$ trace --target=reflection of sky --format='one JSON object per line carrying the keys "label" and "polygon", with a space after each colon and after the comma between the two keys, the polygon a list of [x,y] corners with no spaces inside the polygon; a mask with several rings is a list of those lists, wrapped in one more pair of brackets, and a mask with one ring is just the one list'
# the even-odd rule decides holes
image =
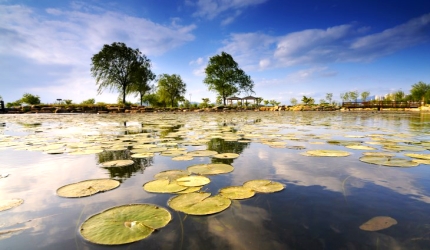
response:
{"label": "reflection of sky", "polygon": [[[405,169],[370,165],[359,161],[362,151],[329,144],[311,144],[316,141],[324,142],[328,139],[370,141],[369,134],[384,134],[384,138],[414,140],[421,138],[426,134],[409,131],[410,118],[406,116],[380,115],[367,116],[356,114],[337,114],[309,116],[303,113],[273,116],[269,113],[245,113],[246,118],[238,119],[239,114],[205,114],[179,116],[185,128],[194,129],[187,134],[206,139],[217,128],[216,121],[228,120],[246,134],[261,135],[257,138],[251,138],[252,142],[232,164],[235,168],[232,173],[209,177],[214,182],[205,187],[213,194],[224,185],[240,185],[252,179],[270,179],[286,184],[286,190],[275,194],[260,194],[245,201],[234,202],[232,207],[217,215],[205,217],[186,216],[172,210],[173,221],[165,228],[147,240],[131,245],[133,248],[161,246],[159,242],[165,242],[167,248],[174,249],[183,237],[189,249],[196,249],[206,240],[211,247],[226,247],[232,249],[285,249],[286,245],[279,230],[291,237],[299,237],[292,231],[297,230],[311,238],[316,223],[325,220],[306,216],[330,209],[325,202],[338,201],[342,208],[336,208],[336,213],[345,209],[345,218],[339,218],[331,214],[326,216],[338,218],[337,222],[330,222],[329,230],[336,235],[338,231],[351,231],[351,235],[344,236],[353,239],[352,232],[357,233],[357,221],[368,220],[372,210],[360,218],[357,214],[365,213],[347,206],[362,201],[367,202],[369,193],[376,189],[392,198],[384,205],[364,204],[360,209],[365,210],[369,207],[381,212],[387,207],[399,205],[394,211],[399,221],[396,231],[402,229],[401,225],[421,217],[407,218],[402,216],[411,204],[411,208],[430,204],[429,172],[428,165]],[[10,174],[7,178],[0,179],[0,199],[23,198],[25,203],[20,206],[0,213],[0,231],[13,228],[26,227],[23,231],[3,240],[0,245],[12,248],[53,248],[60,245],[68,245],[64,249],[91,248],[96,247],[82,240],[76,230],[87,217],[113,206],[131,203],[153,203],[166,207],[171,194],[151,194],[143,191],[142,186],[160,172],[172,169],[185,169],[191,165],[212,162],[208,157],[197,157],[191,161],[172,161],[170,157],[156,155],[152,165],[124,180],[120,187],[111,191],[80,199],[67,199],[56,196],[55,190],[64,185],[88,179],[109,177],[109,172],[97,165],[95,155],[49,155],[39,152],[8,149],[1,149],[0,154],[1,163],[0,174]],[[112,131],[122,130],[123,116],[115,117],[115,121],[109,121],[108,117],[75,116],[52,124],[44,124],[42,128],[49,128],[42,134],[51,136],[90,134],[103,128]],[[350,151],[352,155],[345,157],[307,157],[299,154],[311,149],[336,149]],[[272,148],[261,143],[266,140],[284,141],[287,146],[306,146],[304,150],[284,148]],[[379,234],[379,239],[386,242],[385,246],[396,247],[398,243],[394,236]],[[128,119],[128,126],[137,128],[144,117]],[[260,123],[250,124],[246,122],[258,115],[264,117]],[[4,128],[11,132],[22,129],[19,125]],[[203,150],[204,146],[187,146],[188,150]],[[154,122],[156,117],[151,115],[147,123]],[[83,124],[84,128],[74,127],[73,124]],[[369,241],[368,235],[357,236]],[[371,194],[377,198],[386,199],[381,195]],[[287,226],[277,224],[284,219]],[[353,135],[362,135],[366,138],[354,138]],[[32,128],[26,128],[27,133],[33,133]],[[400,198],[408,201],[400,205]],[[315,196],[305,193],[315,191]],[[193,121],[190,117],[201,120]],[[354,126],[347,126],[350,121]],[[182,229],[179,220],[183,221]]]}

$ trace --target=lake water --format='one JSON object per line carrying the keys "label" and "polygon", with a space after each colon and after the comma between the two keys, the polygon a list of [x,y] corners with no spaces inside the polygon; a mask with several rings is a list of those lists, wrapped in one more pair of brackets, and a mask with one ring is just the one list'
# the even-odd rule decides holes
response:
{"label": "lake water", "polygon": [[[214,113],[78,115],[0,115],[0,176],[0,201],[17,198],[24,199],[23,205],[0,212],[0,249],[248,249],[430,249],[430,166],[425,164],[407,168],[383,166],[359,161],[365,151],[388,152],[411,161],[407,153],[427,154],[430,147],[430,115],[418,113],[361,112],[239,112],[235,113]],[[189,165],[221,162],[233,165],[235,171],[225,174],[208,176],[212,181],[202,189],[215,195],[223,187],[242,184],[248,180],[265,179],[279,182],[285,185],[285,189],[279,192],[266,194],[258,193],[253,197],[245,200],[234,200],[229,208],[219,213],[205,216],[187,215],[172,209],[166,204],[175,194],[147,193],[141,186],[153,179],[155,174],[170,169],[186,169]],[[79,227],[88,217],[111,207],[135,203],[151,203],[165,208],[172,214],[172,220],[147,238],[133,243],[112,247],[90,243],[79,234]],[[118,168],[103,168],[100,163],[120,159],[130,159],[130,149],[139,144],[156,144],[167,148],[178,147],[188,151],[208,149],[223,153],[237,153],[240,157],[230,160],[219,160],[209,157],[197,157],[189,161],[175,161],[169,156],[163,156],[157,153],[151,158],[136,159],[133,166]],[[79,198],[62,198],[55,193],[58,188],[67,184],[95,178],[111,178],[122,182],[118,188],[91,196]],[[365,231],[358,227],[376,216],[390,216],[398,223],[380,231]],[[347,151],[351,155],[344,157],[329,157],[307,156],[302,153],[318,149]],[[370,146],[376,150],[351,149],[345,146],[350,144]],[[104,149],[102,153],[90,153],[98,149]],[[88,153],[77,155],[76,151]]]}

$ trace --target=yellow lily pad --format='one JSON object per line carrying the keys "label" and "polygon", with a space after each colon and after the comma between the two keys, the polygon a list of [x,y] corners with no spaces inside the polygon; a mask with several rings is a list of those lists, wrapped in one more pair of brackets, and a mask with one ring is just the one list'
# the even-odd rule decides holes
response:
{"label": "yellow lily pad", "polygon": [[92,180],[87,180],[79,182],[66,185],[61,187],[56,191],[58,195],[62,197],[73,198],[77,198],[81,197],[90,196],[97,193],[106,191],[111,190],[119,186],[120,182],[115,180],[109,179],[90,179]]}
{"label": "yellow lily pad", "polygon": [[168,179],[158,179],[146,183],[143,185],[143,189],[148,192],[157,193],[175,193],[187,189],[187,187],[179,185],[176,181],[171,181]]}
{"label": "yellow lily pad", "polygon": [[130,160],[115,160],[113,161],[103,162],[102,165],[104,167],[122,167],[129,166],[134,164],[134,161]]}
{"label": "yellow lily pad", "polygon": [[180,185],[187,187],[189,187],[202,186],[207,184],[210,183],[210,179],[206,177],[202,176],[185,176],[187,177],[183,177],[176,179],[176,182]]}
{"label": "yellow lily pad", "polygon": [[212,175],[226,173],[232,172],[234,168],[230,165],[226,164],[219,164],[216,163],[212,164],[200,164],[191,166],[187,168],[188,172],[196,174],[205,175]]}
{"label": "yellow lily pad", "polygon": [[252,181],[245,182],[243,186],[243,187],[248,188],[257,192],[264,193],[271,193],[280,191],[284,189],[285,188],[284,185],[278,182],[267,180],[250,180]]}
{"label": "yellow lily pad", "polygon": [[361,230],[370,231],[377,231],[385,229],[397,224],[397,221],[394,219],[390,217],[384,216],[376,216],[378,217],[374,217],[368,221],[364,223],[359,227]]}
{"label": "yellow lily pad", "polygon": [[9,199],[7,200],[1,200],[0,203],[0,211],[4,211],[18,206],[20,205],[25,201],[22,199]]}
{"label": "yellow lily pad", "polygon": [[209,193],[203,192],[195,193],[183,194],[176,196],[172,198],[168,201],[168,205],[173,209],[187,214],[196,215],[207,215],[211,214],[218,213],[228,208],[231,204],[231,200],[227,198],[223,197],[219,195],[213,196]]}
{"label": "yellow lily pad", "polygon": [[229,186],[231,187],[227,187],[220,189],[219,193],[224,197],[231,199],[246,199],[254,196],[256,192],[251,189],[243,186]]}
{"label": "yellow lily pad", "polygon": [[410,160],[405,158],[395,157],[390,157],[370,156],[364,156],[358,159],[360,160],[360,161],[372,164],[385,166],[394,167],[414,167],[419,165],[419,163]]}
{"label": "yellow lily pad", "polygon": [[213,158],[222,159],[234,159],[240,156],[238,155],[240,154],[232,153],[224,153],[220,154],[217,154],[212,156]]}
{"label": "yellow lily pad", "polygon": [[346,152],[348,151],[336,150],[311,150],[306,152],[302,155],[310,156],[314,156],[329,157],[343,157],[348,156],[352,153]]}

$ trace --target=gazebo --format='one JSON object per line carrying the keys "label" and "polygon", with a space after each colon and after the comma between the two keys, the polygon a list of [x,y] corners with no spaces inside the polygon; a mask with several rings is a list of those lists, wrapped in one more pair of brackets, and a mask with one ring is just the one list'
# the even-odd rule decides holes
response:
{"label": "gazebo", "polygon": [[253,100],[255,105],[256,104],[257,104],[258,99],[262,99],[258,97],[248,96],[241,99],[244,100],[245,100],[246,104],[248,100]]}
{"label": "gazebo", "polygon": [[226,100],[227,100],[229,105],[232,105],[232,102],[235,101],[241,101],[242,99],[242,98],[234,96],[231,97],[226,98]]}

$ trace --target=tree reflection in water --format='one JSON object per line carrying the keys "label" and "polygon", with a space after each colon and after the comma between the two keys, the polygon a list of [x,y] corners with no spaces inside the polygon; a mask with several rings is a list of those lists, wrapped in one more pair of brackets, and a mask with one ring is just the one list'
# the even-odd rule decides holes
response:
{"label": "tree reflection in water", "polygon": [[[102,167],[107,170],[108,170],[110,178],[120,181],[121,183],[128,178],[129,178],[135,173],[140,171],[141,174],[143,174],[145,169],[153,164],[153,157],[146,158],[140,158],[132,159],[134,162],[134,164],[129,166],[123,167]],[[129,150],[122,150],[118,151],[105,151],[96,155],[96,159],[98,164],[109,161],[120,160],[131,159],[130,152]]]}
{"label": "tree reflection in water", "polygon": [[[249,147],[250,143],[249,142],[227,141],[221,138],[213,138],[208,142],[207,143],[207,148],[208,150],[212,150],[218,152],[219,154],[224,153],[235,153],[240,155],[244,150],[245,148]],[[212,158],[211,161],[213,163],[217,163],[232,164],[234,160],[235,159],[222,159]]]}

